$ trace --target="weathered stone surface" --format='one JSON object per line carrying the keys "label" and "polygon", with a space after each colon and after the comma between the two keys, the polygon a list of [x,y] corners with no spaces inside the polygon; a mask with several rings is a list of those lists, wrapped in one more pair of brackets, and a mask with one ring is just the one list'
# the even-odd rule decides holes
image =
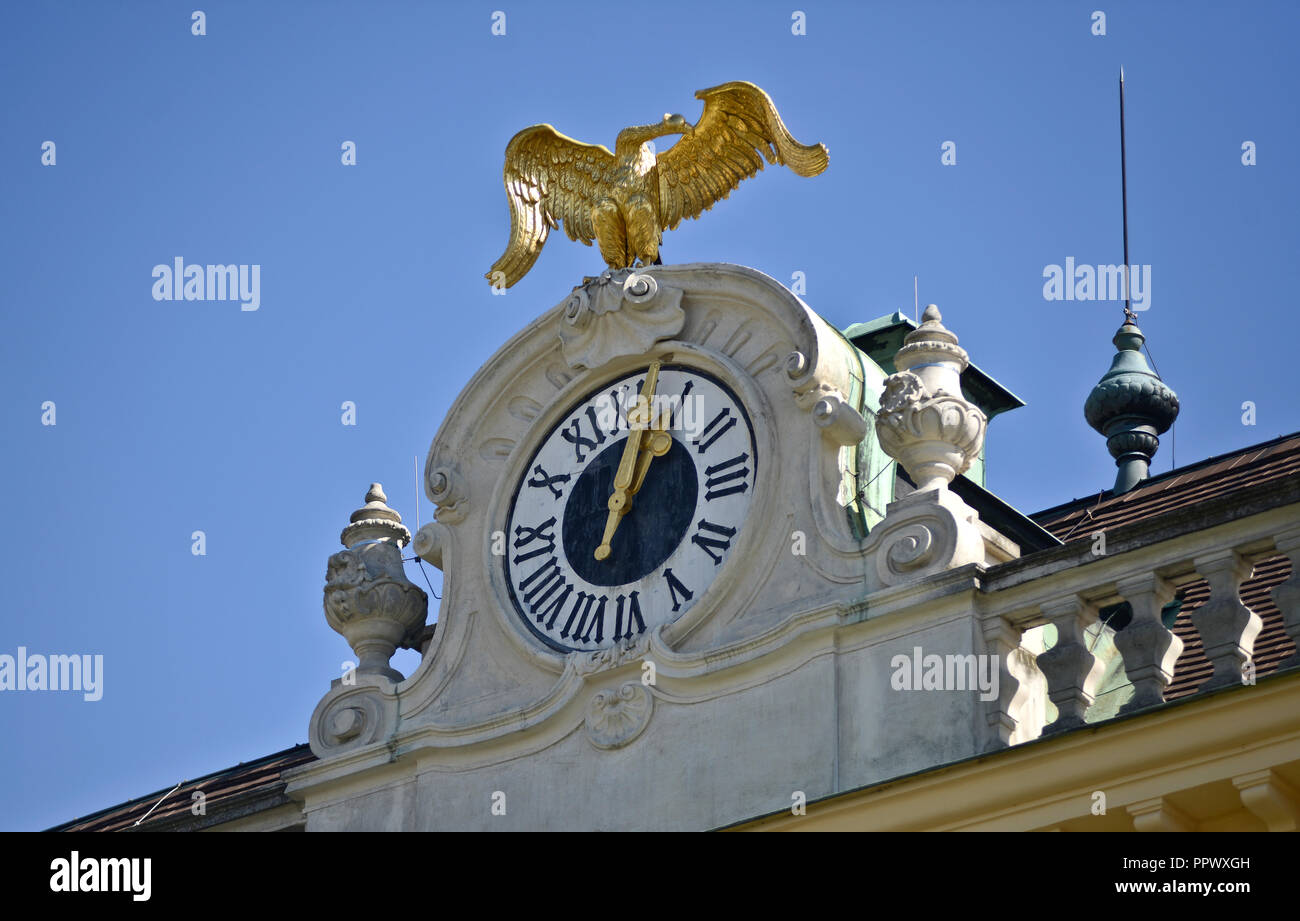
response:
{"label": "weathered stone surface", "polygon": [[1230,549],[1224,549],[1195,559],[1196,572],[1205,578],[1210,587],[1210,598],[1192,614],[1191,619],[1201,638],[1205,656],[1213,665],[1214,673],[1199,687],[1200,691],[1239,684],[1242,680],[1243,668],[1252,658],[1255,641],[1262,627],[1262,619],[1242,603],[1240,596],[1241,583],[1250,577],[1253,567]]}
{"label": "weathered stone surface", "polygon": [[1277,606],[1282,613],[1284,629],[1296,648],[1296,652],[1280,664],[1279,668],[1289,668],[1300,666],[1300,529],[1289,529],[1276,537],[1275,544],[1278,551],[1287,555],[1291,566],[1290,577],[1272,590],[1272,595]]}
{"label": "weathered stone surface", "polygon": [[[427,459],[424,481],[437,518],[416,535],[414,551],[445,572],[437,628],[415,673],[401,682],[382,674],[358,675],[356,686],[335,685],[312,716],[310,743],[323,760],[296,772],[289,787],[304,802],[309,829],[586,828],[686,829],[717,826],[940,763],[969,757],[1038,732],[1028,700],[1041,692],[1041,676],[1017,646],[1020,631],[976,611],[976,573],[989,557],[975,513],[944,487],[912,493],[867,535],[851,504],[864,483],[893,467],[875,445],[864,419],[878,407],[886,375],[785,288],[759,273],[732,265],[685,265],[643,269],[658,297],[675,290],[684,319],[678,333],[624,302],[602,315],[645,324],[649,353],[626,354],[606,336],[563,340],[556,331],[591,305],[562,302],[517,335],[486,363],[449,410]],[[750,517],[711,584],[676,620],[605,650],[564,654],[539,643],[516,618],[493,546],[509,511],[505,504],[541,434],[555,427],[577,396],[665,355],[726,382],[749,410],[760,460]],[[914,687],[914,661],[945,660],[961,687]],[[338,560],[337,591],[349,591],[365,560]],[[883,574],[871,568],[881,555],[889,561]],[[505,811],[492,811],[500,792]]]}
{"label": "weathered stone surface", "polygon": [[1057,640],[1054,646],[1037,657],[1037,665],[1046,677],[1049,698],[1059,711],[1057,719],[1043,728],[1044,735],[1084,725],[1086,712],[1093,701],[1104,666],[1089,647],[1088,628],[1097,622],[1097,608],[1075,594],[1071,595],[1043,604],[1042,611],[1048,622],[1057,628]]}
{"label": "weathered stone surface", "polygon": [[[377,483],[372,485],[366,496],[366,505],[352,514],[350,523],[340,537],[346,549],[331,556],[328,563],[324,593],[325,614],[330,626],[345,637],[359,658],[358,673],[381,675],[400,682],[402,676],[388,664],[397,646],[423,628],[427,611],[427,595],[407,579],[402,564],[401,549],[410,539],[410,533],[401,523],[401,516],[387,506],[382,487]],[[353,739],[358,733],[343,731],[342,736]]]}
{"label": "weathered stone surface", "polygon": [[1163,607],[1173,598],[1173,588],[1164,580],[1152,573],[1141,573],[1120,581],[1117,586],[1120,595],[1132,605],[1132,621],[1115,635],[1115,644],[1123,658],[1126,673],[1134,687],[1134,697],[1120,709],[1121,714],[1164,703],[1164,690],[1172,679],[1173,667],[1183,649],[1183,641],[1163,625],[1161,618]]}

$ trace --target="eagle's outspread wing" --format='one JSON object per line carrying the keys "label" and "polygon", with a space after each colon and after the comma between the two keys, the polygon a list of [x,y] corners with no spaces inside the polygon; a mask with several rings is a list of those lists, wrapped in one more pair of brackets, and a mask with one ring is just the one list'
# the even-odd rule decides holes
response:
{"label": "eagle's outspread wing", "polygon": [[523,129],[509,142],[505,153],[504,180],[511,216],[511,235],[506,249],[485,277],[494,284],[504,276],[503,287],[511,287],[534,265],[550,230],[561,224],[570,238],[590,246],[595,236],[590,210],[595,201],[607,195],[615,158],[606,147],[582,143],[562,134],[547,123]]}
{"label": "eagle's outspread wing", "polygon": [[704,101],[704,111],[693,132],[682,136],[670,149],[657,157],[661,225],[664,230],[674,230],[683,218],[695,218],[763,167],[763,155],[771,163],[787,165],[800,176],[815,176],[828,166],[828,151],[822,143],[809,146],[798,143],[784,125],[770,97],[760,87],[740,80],[696,92],[696,97]]}

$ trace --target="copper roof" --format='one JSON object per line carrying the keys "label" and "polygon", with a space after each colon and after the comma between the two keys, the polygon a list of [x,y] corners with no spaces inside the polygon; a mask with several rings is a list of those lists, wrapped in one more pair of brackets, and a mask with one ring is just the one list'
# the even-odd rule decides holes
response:
{"label": "copper roof", "polygon": [[[1088,537],[1091,533],[1149,519],[1268,482],[1300,476],[1300,432],[1222,455],[1145,480],[1126,493],[1116,496],[1107,490],[1092,498],[1079,499],[1028,517],[1065,542]],[[1258,562],[1251,578],[1242,584],[1241,600],[1264,621],[1253,654],[1258,678],[1275,671],[1279,663],[1296,650],[1283,628],[1281,615],[1269,591],[1291,575],[1288,557],[1277,555]],[[1212,671],[1203,651],[1200,638],[1189,616],[1208,599],[1209,587],[1202,578],[1179,589],[1184,602],[1172,630],[1185,642],[1183,651],[1175,666],[1174,680],[1165,693],[1167,701],[1191,695]]]}

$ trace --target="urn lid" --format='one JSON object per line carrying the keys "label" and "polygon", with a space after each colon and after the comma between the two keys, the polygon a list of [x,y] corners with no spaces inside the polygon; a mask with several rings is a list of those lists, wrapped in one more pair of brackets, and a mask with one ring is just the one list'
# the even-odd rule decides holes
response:
{"label": "urn lid", "polygon": [[343,545],[351,548],[363,543],[379,540],[395,541],[400,548],[411,540],[410,531],[403,525],[400,514],[386,505],[386,496],[380,483],[372,483],[365,497],[365,505],[353,512],[350,517],[350,524],[343,530],[340,538]]}
{"label": "urn lid", "polygon": [[895,367],[900,371],[923,365],[942,363],[950,363],[958,373],[965,370],[969,363],[969,355],[958,344],[958,337],[943,325],[940,311],[936,305],[930,303],[923,312],[921,325],[904,336],[904,344],[895,355]]}

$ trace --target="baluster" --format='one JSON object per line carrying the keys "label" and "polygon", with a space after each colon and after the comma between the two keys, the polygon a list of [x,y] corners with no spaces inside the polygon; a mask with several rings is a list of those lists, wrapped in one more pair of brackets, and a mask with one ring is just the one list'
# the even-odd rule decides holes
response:
{"label": "baluster", "polygon": [[1120,580],[1117,585],[1118,593],[1131,604],[1132,620],[1115,634],[1115,644],[1122,657],[1127,676],[1134,686],[1134,696],[1118,712],[1124,714],[1163,703],[1165,690],[1172,680],[1174,666],[1183,648],[1183,641],[1162,625],[1162,608],[1173,598],[1174,589],[1164,580],[1151,572]]}
{"label": "baluster", "polygon": [[1279,669],[1283,669],[1300,666],[1300,527],[1282,533],[1275,538],[1275,545],[1278,552],[1288,556],[1291,566],[1291,574],[1286,581],[1274,587],[1271,592],[1274,601],[1282,615],[1284,629],[1295,645],[1296,651],[1293,655],[1279,664]]}
{"label": "baluster", "polygon": [[1194,559],[1195,570],[1210,584],[1210,598],[1190,616],[1201,638],[1205,655],[1213,666],[1213,674],[1199,686],[1198,691],[1241,684],[1244,665],[1251,659],[1255,641],[1262,627],[1262,620],[1240,600],[1240,584],[1250,577],[1254,567],[1232,549],[1224,549]]}
{"label": "baluster", "polygon": [[1049,698],[1059,711],[1057,719],[1043,728],[1043,735],[1084,725],[1086,711],[1093,701],[1097,685],[1105,665],[1094,656],[1088,644],[1087,628],[1098,621],[1097,608],[1075,594],[1045,603],[1041,607],[1044,617],[1056,627],[1058,637],[1055,645],[1037,658],[1038,667],[1046,676]]}

